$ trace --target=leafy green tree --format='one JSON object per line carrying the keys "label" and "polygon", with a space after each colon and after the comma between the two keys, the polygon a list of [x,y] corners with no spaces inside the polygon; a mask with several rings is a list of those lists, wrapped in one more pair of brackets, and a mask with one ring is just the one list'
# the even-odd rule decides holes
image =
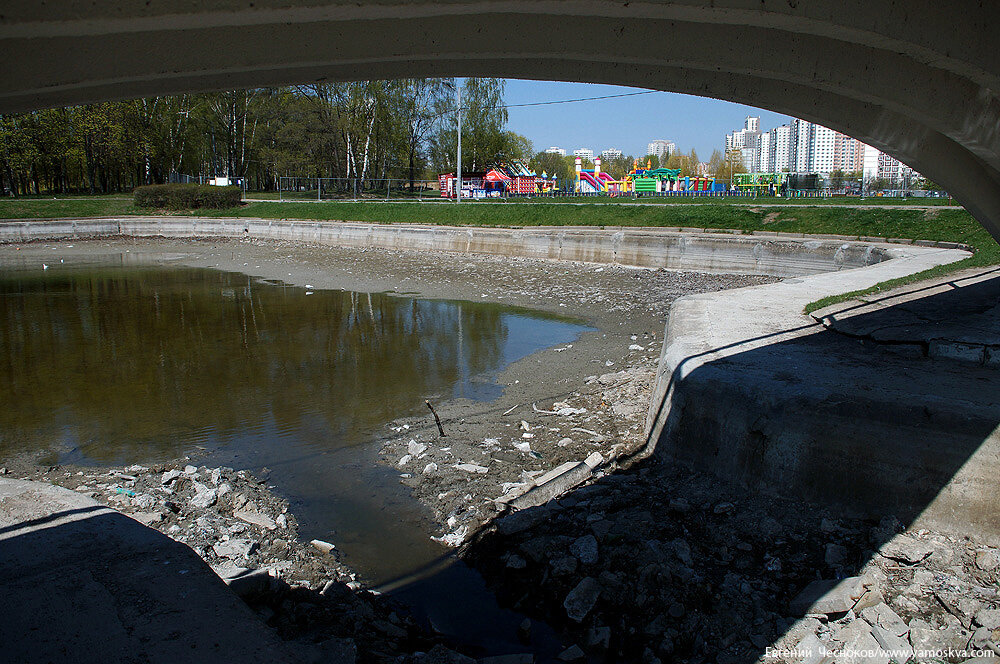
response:
{"label": "leafy green tree", "polygon": [[[503,103],[504,80],[500,79],[484,78],[469,78],[464,81],[462,92],[462,169],[467,172],[481,171],[509,155],[508,137],[505,132],[508,115]],[[441,172],[454,170],[457,151],[457,125],[454,115],[454,100],[449,117],[430,140],[431,165]]]}
{"label": "leafy green tree", "polygon": [[742,152],[736,149],[728,150],[725,156],[725,160],[722,166],[722,172],[716,174],[716,178],[727,178],[730,180],[737,174],[747,172],[743,161]]}
{"label": "leafy green tree", "polygon": [[682,176],[697,176],[700,163],[696,152],[693,148],[689,154],[677,153],[670,155],[664,166],[670,169],[679,169]]}
{"label": "leafy green tree", "polygon": [[709,174],[716,177],[720,177],[725,163],[725,157],[721,151],[717,149],[714,149],[708,162],[708,166]]}
{"label": "leafy green tree", "polygon": [[413,191],[416,172],[423,151],[433,130],[440,125],[449,105],[449,91],[442,79],[414,79],[402,82],[404,86],[399,118],[406,121],[406,141],[409,187]]}
{"label": "leafy green tree", "polygon": [[525,160],[531,159],[533,152],[533,144],[527,137],[512,131],[504,131],[504,145],[500,161],[508,161],[512,159]]}
{"label": "leafy green tree", "polygon": [[[126,191],[140,184],[168,181],[174,174],[244,177],[251,188],[277,188],[282,177],[335,178],[362,193],[374,180],[407,179],[413,188],[417,177],[454,168],[456,140],[454,95],[446,79],[414,79],[393,81],[361,81],[147,98],[0,116],[0,190],[15,195],[73,191],[102,192]],[[529,159],[534,151],[529,140],[507,129],[502,79],[470,78],[464,82],[463,123],[464,169],[482,169],[498,161]]]}
{"label": "leafy green tree", "polygon": [[624,155],[620,157],[617,157],[606,160],[602,160],[602,170],[606,172],[616,180],[621,180],[625,175],[631,171],[634,161],[633,157]]}
{"label": "leafy green tree", "polygon": [[551,177],[553,176],[561,180],[566,180],[573,177],[574,170],[567,162],[565,157],[557,153],[538,152],[530,161],[529,165],[536,173],[540,175],[544,172]]}

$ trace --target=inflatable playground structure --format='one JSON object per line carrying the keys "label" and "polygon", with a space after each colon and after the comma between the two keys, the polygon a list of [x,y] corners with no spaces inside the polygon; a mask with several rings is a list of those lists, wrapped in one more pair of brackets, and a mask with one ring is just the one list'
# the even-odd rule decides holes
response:
{"label": "inflatable playground structure", "polygon": [[[463,199],[476,199],[541,196],[739,196],[746,197],[807,195],[817,188],[817,176],[782,173],[734,173],[730,186],[711,177],[683,175],[680,169],[652,168],[649,161],[644,169],[635,161],[630,172],[620,179],[616,179],[601,169],[601,158],[594,159],[594,168],[584,169],[580,158],[575,159],[575,177],[568,181],[560,181],[544,172],[539,176],[520,160],[498,165],[485,172],[462,172],[461,190]],[[455,198],[458,185],[454,172],[439,175],[440,194],[446,198]]]}
{"label": "inflatable playground structure", "polygon": [[595,158],[593,169],[583,169],[581,158],[576,158],[576,171],[577,175],[575,193],[586,194],[630,195],[683,193],[687,194],[717,192],[724,192],[727,188],[713,178],[696,176],[681,176],[681,169],[652,168],[648,161],[646,168],[641,168],[636,160],[631,171],[620,180],[615,180],[608,173],[601,171],[601,158]]}
{"label": "inflatable playground structure", "polygon": [[[461,190],[463,198],[477,199],[516,196],[529,196],[559,191],[557,178],[548,176],[544,171],[540,176],[527,167],[523,162],[516,160],[506,164],[497,165],[485,172],[462,172]],[[448,173],[439,176],[441,196],[447,198],[456,198],[456,173]]]}

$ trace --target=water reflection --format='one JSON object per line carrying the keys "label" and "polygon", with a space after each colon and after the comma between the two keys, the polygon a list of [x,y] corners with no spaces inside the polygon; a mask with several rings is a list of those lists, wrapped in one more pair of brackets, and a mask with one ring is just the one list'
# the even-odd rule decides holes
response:
{"label": "water reflection", "polygon": [[[460,395],[476,399],[494,398],[501,389],[490,378],[509,361],[576,333],[577,326],[480,303],[434,301],[337,291],[315,291],[257,282],[243,275],[202,269],[129,268],[75,269],[65,267],[33,272],[17,271],[0,275],[0,425],[0,455],[54,445],[77,449],[87,459],[110,463],[178,456],[197,444],[239,445],[241,436],[265,430],[312,448],[331,449],[359,444],[367,432],[422,405],[424,397]],[[521,326],[536,337],[510,333]]]}
{"label": "water reflection", "polygon": [[47,270],[0,269],[0,456],[48,449],[54,462],[125,464],[171,459],[198,451],[208,464],[271,470],[270,482],[291,500],[305,537],[335,540],[351,564],[374,580],[402,577],[443,553],[429,538],[425,512],[413,501],[393,470],[373,464],[371,433],[397,417],[425,411],[423,399],[459,396],[486,401],[500,394],[495,375],[511,362],[547,346],[570,341],[586,328],[549,316],[491,304],[426,300],[338,291],[317,291],[252,280],[245,275],[204,269],[109,264],[105,267],[58,264]]}

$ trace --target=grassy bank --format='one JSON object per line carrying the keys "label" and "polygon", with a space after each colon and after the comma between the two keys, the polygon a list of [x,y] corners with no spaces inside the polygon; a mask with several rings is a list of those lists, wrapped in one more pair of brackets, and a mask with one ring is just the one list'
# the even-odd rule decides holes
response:
{"label": "grassy bank", "polygon": [[[850,298],[966,268],[1000,264],[1000,246],[965,209],[941,208],[927,210],[884,207],[860,208],[844,204],[808,205],[730,204],[723,202],[701,205],[629,205],[602,203],[570,205],[550,202],[439,204],[334,202],[312,203],[286,203],[261,201],[226,210],[198,210],[189,214],[204,216],[353,221],[379,223],[403,222],[436,224],[515,227],[532,226],[620,226],[683,227],[705,229],[732,229],[745,232],[760,231],[897,238],[958,242],[976,248],[974,257],[892,282],[886,282],[864,292],[852,293],[812,303],[808,311]],[[57,217],[85,217],[150,213],[135,209],[127,199],[100,197],[96,198],[0,200],[0,220]]]}
{"label": "grassy bank", "polygon": [[[793,198],[768,196],[752,197],[671,197],[651,196],[634,198],[627,196],[619,197],[597,196],[567,196],[555,198],[513,198],[500,202],[477,202],[477,204],[532,205],[544,204],[631,205],[714,205],[719,206],[736,205],[801,206],[826,205],[923,207],[960,206],[951,198],[916,198],[864,197]],[[317,201],[315,190],[311,193],[298,193],[279,195],[274,192],[247,193],[247,201],[272,201],[316,203],[347,203],[353,201]],[[432,192],[419,195],[393,194],[393,201],[386,201],[377,197],[372,198],[370,202],[383,203],[404,200],[408,202],[449,204]]]}
{"label": "grassy bank", "polygon": [[73,197],[56,199],[52,198],[28,197],[13,199],[0,199],[0,219],[62,218],[69,217],[89,217],[110,216],[126,214],[132,209],[132,197]]}

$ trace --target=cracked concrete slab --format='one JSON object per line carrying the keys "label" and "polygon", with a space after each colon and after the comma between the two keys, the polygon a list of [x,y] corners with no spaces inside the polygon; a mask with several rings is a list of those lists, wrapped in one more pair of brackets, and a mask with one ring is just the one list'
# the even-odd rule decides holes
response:
{"label": "cracked concrete slab", "polygon": [[892,353],[885,347],[833,332],[802,312],[806,304],[822,297],[857,290],[963,258],[967,253],[942,249],[911,253],[909,246],[894,259],[866,268],[786,280],[777,284],[682,298],[670,310],[665,344],[647,424],[655,451],[750,488],[838,505],[850,514],[874,518],[892,514],[910,525],[1000,542],[1000,517],[995,508],[996,479],[1000,474],[1000,374],[993,369]]}
{"label": "cracked concrete slab", "polygon": [[1000,267],[971,270],[836,304],[813,313],[813,318],[829,329],[848,336],[884,344],[907,344],[920,346],[923,355],[936,359],[961,361],[1000,367],[1000,361],[989,363],[990,357],[1000,359]]}

